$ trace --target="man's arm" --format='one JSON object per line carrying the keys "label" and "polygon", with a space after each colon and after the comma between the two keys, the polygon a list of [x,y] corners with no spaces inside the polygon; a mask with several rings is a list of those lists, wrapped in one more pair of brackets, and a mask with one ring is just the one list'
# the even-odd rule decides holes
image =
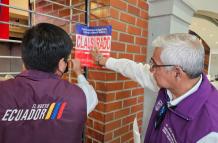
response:
{"label": "man's arm", "polygon": [[149,66],[148,65],[144,65],[141,63],[137,63],[131,60],[126,59],[122,59],[108,58],[108,59],[105,65],[106,67],[107,68],[115,71],[120,73],[126,77],[127,77],[137,82],[143,87],[145,88],[146,87],[152,90],[153,91],[157,91],[158,89],[158,88],[154,79],[149,70]]}
{"label": "man's arm", "polygon": [[77,83],[77,85],[82,89],[85,94],[87,103],[87,115],[94,110],[95,106],[98,104],[98,100],[97,95],[94,89],[89,83],[84,76],[84,75],[81,74],[77,76],[78,85]]}
{"label": "man's arm", "polygon": [[93,87],[91,86],[82,73],[81,66],[79,60],[72,59],[74,60],[72,60],[73,66],[73,71],[76,73],[77,77],[78,84],[77,84],[83,91],[85,93],[87,106],[87,115],[92,111],[93,111],[95,107],[98,103],[98,100],[97,95]]}
{"label": "man's arm", "polygon": [[104,57],[103,55],[99,53],[97,49],[96,49],[91,52],[92,56],[99,65],[104,66],[109,69],[120,73],[124,76],[129,78],[137,82],[143,87],[145,88],[146,87],[152,90],[153,91],[158,91],[158,88],[156,83],[154,79],[149,70],[149,66],[148,65],[144,65],[141,63],[137,63],[131,60],[126,59],[122,59],[108,58]]}

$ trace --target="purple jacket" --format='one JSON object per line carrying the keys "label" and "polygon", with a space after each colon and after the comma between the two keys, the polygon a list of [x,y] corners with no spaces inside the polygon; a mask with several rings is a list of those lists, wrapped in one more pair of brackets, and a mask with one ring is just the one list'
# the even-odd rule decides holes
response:
{"label": "purple jacket", "polygon": [[161,89],[160,91],[152,113],[147,131],[145,138],[145,143],[196,143],[200,139],[206,135],[211,132],[218,132],[218,91],[212,86],[204,74],[203,79],[201,84],[198,90],[191,95],[186,98],[175,107],[168,109],[162,122],[159,128],[154,128],[155,121],[157,116],[155,115],[159,112],[160,107],[166,103],[168,99],[168,95],[166,93],[166,89]]}
{"label": "purple jacket", "polygon": [[82,141],[82,130],[86,120],[87,115],[86,110],[86,98],[82,90],[78,86],[70,84],[69,82],[62,80],[54,74],[31,70],[23,72],[14,79],[9,80],[0,82],[0,143],[78,143]]}

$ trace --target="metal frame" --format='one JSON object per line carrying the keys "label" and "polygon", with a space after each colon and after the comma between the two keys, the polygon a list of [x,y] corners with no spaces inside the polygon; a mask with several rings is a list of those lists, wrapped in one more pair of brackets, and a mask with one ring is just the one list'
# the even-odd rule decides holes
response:
{"label": "metal frame", "polygon": [[[9,21],[10,22],[0,21],[0,23],[1,23],[15,26],[28,28],[35,24],[35,16],[38,15],[56,19],[69,23],[69,33],[68,33],[70,36],[73,35],[72,30],[72,23],[79,23],[76,21],[72,20],[73,12],[73,10],[82,11],[80,12],[85,12],[85,23],[81,23],[89,26],[90,8],[90,0],[85,0],[85,10],[83,10],[76,8],[73,7],[72,2],[72,0],[70,0],[70,6],[66,5],[50,0],[43,0],[45,1],[68,8],[70,9],[70,19],[61,18],[56,16],[51,15],[42,13],[40,12],[36,12],[36,1],[38,0],[33,0],[33,10],[29,10],[16,7],[17,6],[11,6],[10,4],[6,4],[0,3],[0,7],[6,7],[18,10],[27,12],[29,13],[29,17],[33,16],[32,21],[31,23],[29,19],[28,25],[20,24]],[[22,43],[22,41],[18,40],[4,39],[0,39],[0,42],[20,43]],[[0,56],[0,58],[10,58],[21,59],[21,57],[15,56]],[[0,72],[0,75],[9,74],[18,74],[21,72]],[[70,66],[70,70],[68,73],[68,81],[70,81],[70,83],[72,79],[71,74],[71,68]],[[85,66],[84,72],[85,70],[85,75],[87,78],[87,73],[88,71],[86,67]],[[79,6],[80,4],[76,5],[73,5],[75,6]],[[70,59],[72,58],[70,54]]]}

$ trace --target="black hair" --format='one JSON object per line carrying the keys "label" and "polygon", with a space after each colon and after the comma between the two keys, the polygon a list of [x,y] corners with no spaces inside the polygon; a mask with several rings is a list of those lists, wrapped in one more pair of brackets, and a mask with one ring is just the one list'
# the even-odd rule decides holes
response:
{"label": "black hair", "polygon": [[52,24],[46,23],[39,23],[26,31],[23,38],[22,43],[22,59],[26,68],[26,69],[41,70],[39,71],[50,72],[55,72],[58,66],[60,59],[64,58],[65,62],[66,61],[71,52],[72,46],[72,41],[69,35],[61,28]]}

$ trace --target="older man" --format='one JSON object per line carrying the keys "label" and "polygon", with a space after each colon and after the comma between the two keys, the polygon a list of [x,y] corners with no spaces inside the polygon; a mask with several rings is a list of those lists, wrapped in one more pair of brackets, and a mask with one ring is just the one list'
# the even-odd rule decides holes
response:
{"label": "older man", "polygon": [[[105,58],[97,51],[93,51],[92,54],[99,65],[106,66],[106,68],[116,71],[133,80],[138,82],[143,87],[148,88],[157,93],[157,97],[151,116],[147,113],[150,118],[146,133],[144,143],[192,143],[196,142],[201,143],[218,143],[218,112],[217,114],[218,106],[218,92],[208,80],[203,72],[204,64],[204,49],[200,41],[196,37],[189,34],[180,33],[157,37],[153,42],[155,49],[149,64],[151,66],[136,63],[133,61],[126,59]],[[145,108],[150,108],[148,104],[145,103]]]}

